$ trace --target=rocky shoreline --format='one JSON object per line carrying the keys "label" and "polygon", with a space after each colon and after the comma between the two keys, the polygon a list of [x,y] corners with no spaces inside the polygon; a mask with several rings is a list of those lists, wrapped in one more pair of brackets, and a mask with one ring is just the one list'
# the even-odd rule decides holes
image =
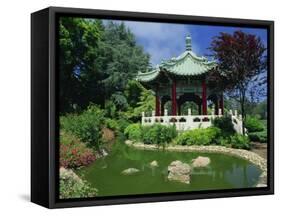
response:
{"label": "rocky shoreline", "polygon": [[[259,180],[256,186],[257,187],[266,187],[267,185],[267,160],[255,153],[247,150],[241,149],[227,148],[229,147],[211,145],[209,146],[187,146],[169,145],[164,149],[168,151],[188,152],[192,152],[213,153],[220,153],[229,155],[241,158],[246,160],[252,163],[261,169],[262,172],[259,178]],[[133,147],[137,149],[146,150],[157,150],[160,148],[156,145],[147,145],[143,143],[137,142],[133,142],[129,140],[126,140],[125,143],[127,145]]]}

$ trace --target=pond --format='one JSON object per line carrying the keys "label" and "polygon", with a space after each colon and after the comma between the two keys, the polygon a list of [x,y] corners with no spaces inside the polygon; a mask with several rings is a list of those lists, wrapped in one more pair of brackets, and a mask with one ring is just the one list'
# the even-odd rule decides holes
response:
{"label": "pond", "polygon": [[[173,192],[194,191],[219,189],[246,188],[253,187],[258,181],[261,171],[259,168],[245,160],[231,156],[221,154],[207,153],[170,152],[161,150],[154,151],[144,150],[138,150],[119,142],[113,145],[112,150],[109,155],[94,162],[91,166],[81,169],[78,173],[94,187],[98,189],[98,196],[128,195]],[[192,170],[190,184],[186,184],[167,180],[167,167],[172,161],[179,160],[186,163],[191,164],[191,160],[199,156],[203,156],[211,158],[211,163],[206,168],[195,168]],[[127,168],[136,168],[141,171],[133,175],[124,175],[120,173]],[[156,160],[158,163],[158,167],[151,167],[150,162]]]}

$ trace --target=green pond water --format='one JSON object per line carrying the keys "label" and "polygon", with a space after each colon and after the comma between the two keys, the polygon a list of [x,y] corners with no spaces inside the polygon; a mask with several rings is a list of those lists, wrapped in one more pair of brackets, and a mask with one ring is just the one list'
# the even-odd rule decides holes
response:
{"label": "green pond water", "polygon": [[[208,153],[171,152],[160,150],[156,151],[142,150],[137,150],[122,143],[113,145],[112,151],[106,157],[98,159],[91,166],[81,169],[78,173],[94,187],[98,189],[98,196],[106,196],[138,194],[145,194],[158,193],[191,191],[219,189],[244,188],[253,187],[257,182],[261,171],[254,165],[245,160],[227,155]],[[199,156],[205,156],[210,158],[211,162],[207,168],[196,168],[192,170],[191,179],[190,184],[168,181],[167,178],[167,167],[172,161],[177,160],[191,164],[191,160]],[[127,168],[136,168],[141,171],[133,175],[124,175],[120,173]],[[154,168],[150,167],[149,162],[157,160],[159,166]]]}

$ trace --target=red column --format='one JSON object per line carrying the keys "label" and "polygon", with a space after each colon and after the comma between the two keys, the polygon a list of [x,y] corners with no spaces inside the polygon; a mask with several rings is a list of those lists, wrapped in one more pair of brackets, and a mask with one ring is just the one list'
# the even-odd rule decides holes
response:
{"label": "red column", "polygon": [[206,83],[205,79],[203,80],[202,81],[202,109],[203,115],[207,115],[207,94]]}
{"label": "red column", "polygon": [[155,110],[155,114],[156,116],[160,116],[160,99],[158,93],[158,89],[157,87],[155,99],[156,100],[155,103],[155,107],[156,105]]}
{"label": "red column", "polygon": [[174,80],[172,84],[172,115],[176,116],[177,114],[177,106],[176,91],[176,81]]}
{"label": "red column", "polygon": [[224,112],[224,103],[223,94],[221,94],[220,98],[220,102],[219,106],[221,110],[223,116]]}

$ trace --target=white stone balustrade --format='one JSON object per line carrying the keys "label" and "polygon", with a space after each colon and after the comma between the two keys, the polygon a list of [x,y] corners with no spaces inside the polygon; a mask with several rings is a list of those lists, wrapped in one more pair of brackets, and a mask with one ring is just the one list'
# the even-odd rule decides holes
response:
{"label": "white stone balustrade", "polygon": [[[222,117],[222,112],[220,108],[219,111],[219,115],[215,115],[213,111],[212,110],[212,115],[192,115],[191,109],[188,109],[188,115],[173,116],[169,116],[166,108],[164,111],[164,116],[155,116],[155,111],[151,111],[151,116],[145,116],[145,114],[143,111],[142,115],[142,125],[152,125],[156,123],[167,126],[175,125],[177,130],[181,131],[194,129],[199,128],[206,128],[211,126],[212,124],[211,122],[213,118]],[[234,128],[237,133],[242,134],[243,132],[241,115],[238,116],[238,113],[236,109],[234,112],[234,116],[231,109],[229,112],[229,114],[231,117]]]}

